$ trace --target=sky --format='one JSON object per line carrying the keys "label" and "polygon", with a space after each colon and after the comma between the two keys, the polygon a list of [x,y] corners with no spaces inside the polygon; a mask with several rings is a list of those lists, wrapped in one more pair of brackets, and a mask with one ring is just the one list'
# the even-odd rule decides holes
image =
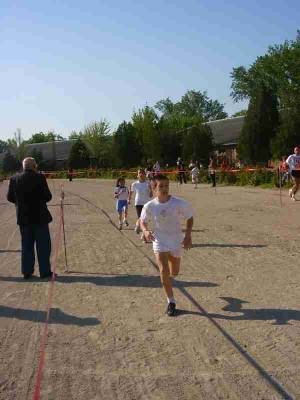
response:
{"label": "sky", "polygon": [[234,67],[251,65],[257,57],[266,53],[269,45],[280,44],[287,39],[295,39],[297,31],[300,27],[300,3],[295,0],[280,2],[266,0],[262,1],[182,0],[165,1],[95,0],[90,1],[66,0],[44,2],[39,0],[0,0],[0,140],[12,138],[17,128],[21,128],[24,139],[28,139],[33,133],[52,130],[66,138],[73,131],[81,131],[89,122],[107,119],[115,130],[123,120],[130,121],[133,111],[168,97],[174,102],[180,101],[186,90],[207,91],[209,98],[225,103],[225,110],[229,115],[248,106],[246,102],[234,103],[230,96],[231,77],[230,73]]}

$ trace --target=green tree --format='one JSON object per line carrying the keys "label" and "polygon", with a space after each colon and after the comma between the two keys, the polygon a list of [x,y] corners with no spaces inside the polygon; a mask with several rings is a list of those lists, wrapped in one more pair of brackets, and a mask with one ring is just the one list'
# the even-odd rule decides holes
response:
{"label": "green tree", "polygon": [[82,139],[88,148],[90,153],[94,159],[96,159],[99,166],[103,167],[107,167],[110,163],[110,159],[112,143],[112,138],[110,124],[106,119],[102,119],[99,121],[93,122],[89,124],[84,128],[83,132]]}
{"label": "green tree", "polygon": [[132,167],[140,165],[140,150],[135,131],[133,124],[130,122],[122,121],[124,122],[120,124],[113,137],[113,152],[115,160],[115,164],[117,168],[124,167]]}
{"label": "green tree", "polygon": [[160,134],[156,127],[158,118],[153,108],[152,108],[147,105],[142,109],[137,110],[139,111],[134,111],[132,118],[133,124],[136,134],[137,139],[141,152],[142,162],[145,163],[149,160],[160,160],[162,151],[160,140]]}
{"label": "green tree", "polygon": [[154,106],[160,113],[166,117],[169,117],[175,114],[182,116],[191,117],[195,117],[197,116],[202,118],[204,122],[226,118],[228,116],[224,109],[224,105],[217,100],[213,100],[209,98],[206,91],[202,92],[193,90],[188,90],[182,97],[180,101],[174,104],[169,98],[161,100]]}
{"label": "green tree", "polygon": [[7,142],[5,141],[0,140],[0,154],[9,150],[9,148]]}
{"label": "green tree", "polygon": [[243,109],[233,114],[232,117],[246,116],[245,115],[247,114],[247,110],[245,109]]}
{"label": "green tree", "polygon": [[183,140],[183,149],[182,156],[185,161],[192,159],[199,160],[203,160],[205,164],[208,164],[208,160],[209,156],[213,149],[213,139],[212,132],[209,126],[201,123],[197,123],[186,130]]}
{"label": "green tree", "polygon": [[74,169],[77,169],[88,168],[90,164],[90,155],[89,151],[87,147],[82,140],[79,137],[72,147],[71,151],[68,158],[68,166]]}
{"label": "green tree", "polygon": [[21,164],[16,158],[9,150],[5,155],[3,162],[2,168],[4,172],[9,173],[16,172],[21,166]]}
{"label": "green tree", "polygon": [[250,101],[243,128],[238,143],[238,152],[239,158],[251,164],[262,163],[267,164],[271,157],[271,139],[274,138],[279,123],[278,102],[277,98],[270,89],[262,86],[257,89]]}
{"label": "green tree", "polygon": [[81,131],[77,133],[76,131],[72,131],[69,136],[68,139],[71,140],[77,140],[78,138],[82,138],[82,133]]}

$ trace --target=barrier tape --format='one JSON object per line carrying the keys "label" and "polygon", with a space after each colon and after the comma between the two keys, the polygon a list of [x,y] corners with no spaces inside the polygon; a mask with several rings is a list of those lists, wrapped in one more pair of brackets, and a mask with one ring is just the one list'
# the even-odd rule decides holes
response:
{"label": "barrier tape", "polygon": [[51,309],[54,290],[55,273],[56,271],[57,261],[62,239],[63,214],[63,207],[61,207],[60,214],[60,220],[58,234],[56,242],[55,255],[53,263],[52,271],[52,275],[50,287],[50,291],[48,300],[46,320],[45,322],[41,348],[40,357],[37,376],[35,387],[34,396],[34,400],[40,400],[40,391],[44,361],[45,356],[46,344],[48,333],[48,329],[50,313]]}

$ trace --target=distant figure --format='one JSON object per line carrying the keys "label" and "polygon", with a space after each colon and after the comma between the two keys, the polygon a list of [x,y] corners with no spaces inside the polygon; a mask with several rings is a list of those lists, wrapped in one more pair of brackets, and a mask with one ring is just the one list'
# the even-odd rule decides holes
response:
{"label": "distant figure", "polygon": [[[129,190],[127,186],[125,186],[125,179],[121,177],[117,179],[116,188],[114,194],[115,199],[117,199],[116,208],[119,218],[119,224],[118,226],[119,230],[122,230],[122,226],[124,223],[127,227],[129,224],[127,220],[128,214]],[[124,220],[123,217],[123,211],[124,213]]]}
{"label": "distant figure", "polygon": [[146,175],[146,177],[149,181],[153,176],[153,169],[151,163],[148,163],[146,169],[145,168]]}
{"label": "distant figure", "polygon": [[4,181],[4,178],[0,176],[0,187],[3,183]]}
{"label": "distant figure", "polygon": [[196,164],[195,164],[192,170],[191,171],[192,183],[194,184],[194,188],[197,189],[198,182],[199,176],[199,170]]}
{"label": "distant figure", "polygon": [[294,186],[289,190],[289,194],[290,198],[294,201],[296,201],[296,200],[295,196],[299,188],[300,182],[300,147],[296,146],[294,149],[294,154],[290,155],[287,159],[286,162],[286,166],[290,173],[294,182]]}
{"label": "distant figure", "polygon": [[208,168],[209,170],[210,178],[211,176],[212,187],[215,187],[216,185],[216,165],[214,160],[211,156],[210,158],[210,163]]}
{"label": "distant figure", "polygon": [[281,172],[282,180],[282,184],[285,184],[286,181],[291,179],[290,178],[289,171],[286,170],[286,161],[287,157],[283,156],[282,159],[281,165],[281,169],[282,173]]}
{"label": "distant figure", "polygon": [[180,186],[182,183],[182,179],[186,185],[186,177],[184,172],[185,170],[185,166],[183,162],[180,157],[179,157],[177,161],[177,169],[178,171],[177,176]]}
{"label": "distant figure", "polygon": [[28,279],[33,275],[34,271],[35,258],[34,245],[36,245],[40,276],[42,278],[50,277],[52,275],[50,262],[51,244],[51,240],[49,230],[49,224],[52,220],[51,214],[48,210],[46,203],[53,199],[44,175],[36,172],[37,167],[34,159],[29,157],[23,160],[23,172],[17,174],[11,177],[7,194],[7,200],[15,204],[17,216],[17,223],[20,229],[22,245],[21,268],[24,279]]}
{"label": "distant figure", "polygon": [[69,181],[72,181],[73,177],[73,168],[70,167],[68,170],[68,177]]}
{"label": "distant figure", "polygon": [[156,174],[160,173],[161,169],[159,162],[158,161],[154,164],[153,169],[155,173]]}

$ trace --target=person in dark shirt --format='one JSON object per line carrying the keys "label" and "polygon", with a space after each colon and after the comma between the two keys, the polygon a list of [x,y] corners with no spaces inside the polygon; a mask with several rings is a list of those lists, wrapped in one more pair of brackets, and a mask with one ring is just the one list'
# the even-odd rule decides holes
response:
{"label": "person in dark shirt", "polygon": [[36,245],[40,276],[42,278],[49,277],[52,275],[50,262],[51,246],[51,241],[49,229],[49,224],[53,219],[47,207],[47,202],[51,201],[52,195],[49,189],[44,175],[36,172],[36,163],[33,158],[29,157],[23,160],[23,172],[17,174],[11,177],[9,184],[7,195],[7,200],[16,205],[17,223],[20,229],[22,246],[21,269],[24,279],[28,279],[33,275],[34,271],[35,258],[34,245]]}

